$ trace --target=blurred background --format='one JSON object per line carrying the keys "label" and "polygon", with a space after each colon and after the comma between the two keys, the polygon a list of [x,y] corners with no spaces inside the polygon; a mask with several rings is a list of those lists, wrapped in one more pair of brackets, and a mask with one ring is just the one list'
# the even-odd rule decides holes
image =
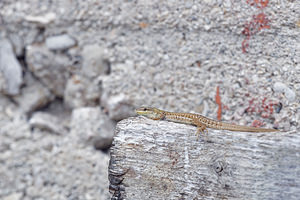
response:
{"label": "blurred background", "polygon": [[249,126],[275,128],[286,131],[299,129],[300,109],[299,105],[300,83],[300,1],[225,0],[199,1],[127,1],[89,0],[85,1],[61,0],[44,1],[32,0],[0,0],[0,199],[9,200],[79,199],[88,200],[109,199],[107,171],[109,152],[117,122],[134,115],[134,109],[140,106],[150,106],[177,112],[196,112],[214,119]]}

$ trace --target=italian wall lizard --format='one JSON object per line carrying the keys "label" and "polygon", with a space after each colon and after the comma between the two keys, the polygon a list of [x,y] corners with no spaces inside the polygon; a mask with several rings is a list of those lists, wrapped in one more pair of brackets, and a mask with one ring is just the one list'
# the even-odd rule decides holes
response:
{"label": "italian wall lizard", "polygon": [[245,132],[274,132],[279,130],[273,129],[260,128],[237,125],[221,122],[211,119],[210,119],[199,114],[187,113],[180,113],[164,111],[156,108],[146,107],[142,107],[138,109],[136,109],[136,113],[138,114],[154,120],[165,120],[173,122],[188,124],[192,125],[197,126],[197,134],[203,133],[203,132],[208,129],[205,128],[210,128],[222,130],[238,131]]}

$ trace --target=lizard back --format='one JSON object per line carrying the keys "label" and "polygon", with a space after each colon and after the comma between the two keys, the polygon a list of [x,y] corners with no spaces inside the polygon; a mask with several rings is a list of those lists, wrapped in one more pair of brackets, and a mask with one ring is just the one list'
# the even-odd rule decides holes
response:
{"label": "lizard back", "polygon": [[279,131],[275,129],[260,128],[231,124],[217,121],[203,116],[199,114],[187,113],[185,113],[165,112],[164,120],[180,123],[190,124],[193,125],[198,126],[202,124],[209,128],[217,129],[222,130],[238,131],[245,132],[270,132]]}

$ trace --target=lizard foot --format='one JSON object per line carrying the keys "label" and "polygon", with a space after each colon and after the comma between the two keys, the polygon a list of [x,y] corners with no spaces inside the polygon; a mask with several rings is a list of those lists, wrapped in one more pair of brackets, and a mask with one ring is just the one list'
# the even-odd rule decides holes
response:
{"label": "lizard foot", "polygon": [[200,125],[196,127],[198,128],[197,129],[196,136],[197,134],[197,139],[199,139],[200,134],[204,134],[209,132],[208,131],[205,125]]}

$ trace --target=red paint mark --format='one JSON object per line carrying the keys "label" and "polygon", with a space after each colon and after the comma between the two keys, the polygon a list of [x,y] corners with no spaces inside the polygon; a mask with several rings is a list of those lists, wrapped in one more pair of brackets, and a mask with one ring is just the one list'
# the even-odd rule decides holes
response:
{"label": "red paint mark", "polygon": [[274,112],[274,106],[276,106],[279,104],[277,103],[273,103],[272,100],[268,100],[265,96],[261,101],[255,98],[253,98],[249,101],[249,105],[246,109],[245,111],[249,113],[253,113],[260,114],[261,117],[263,118],[267,118],[271,117],[271,116]]}
{"label": "red paint mark", "polygon": [[261,127],[263,124],[264,123],[258,120],[254,120],[252,123],[252,127]]}
{"label": "red paint mark", "polygon": [[248,52],[246,50],[249,46],[249,44],[250,36],[247,36],[246,39],[243,40],[242,45],[242,49],[243,53],[244,53]]}
{"label": "red paint mark", "polygon": [[267,24],[270,22],[264,13],[259,13],[258,15],[254,16],[254,21],[258,26],[258,31],[260,31],[262,29],[269,29],[270,27],[271,26]]}
{"label": "red paint mark", "polygon": [[219,86],[217,86],[216,97],[215,95],[215,100],[218,105],[217,118],[219,120],[221,120],[222,111],[222,107],[221,98],[219,92]]}
{"label": "red paint mark", "polygon": [[242,49],[243,53],[246,53],[248,51],[246,50],[249,46],[249,42],[251,37],[263,29],[269,29],[270,27],[269,23],[270,21],[265,14],[264,14],[262,9],[266,7],[268,5],[269,1],[268,0],[262,1],[264,0],[246,0],[246,3],[250,5],[251,6],[255,6],[261,10],[262,11],[258,14],[253,16],[251,21],[250,22],[246,22],[243,29],[242,34],[246,36],[246,37],[242,42]]}
{"label": "red paint mark", "polygon": [[256,6],[256,7],[261,9],[266,7],[268,5],[269,1],[270,0],[264,0],[266,1],[260,0],[246,0],[246,3],[250,5],[251,6]]}

